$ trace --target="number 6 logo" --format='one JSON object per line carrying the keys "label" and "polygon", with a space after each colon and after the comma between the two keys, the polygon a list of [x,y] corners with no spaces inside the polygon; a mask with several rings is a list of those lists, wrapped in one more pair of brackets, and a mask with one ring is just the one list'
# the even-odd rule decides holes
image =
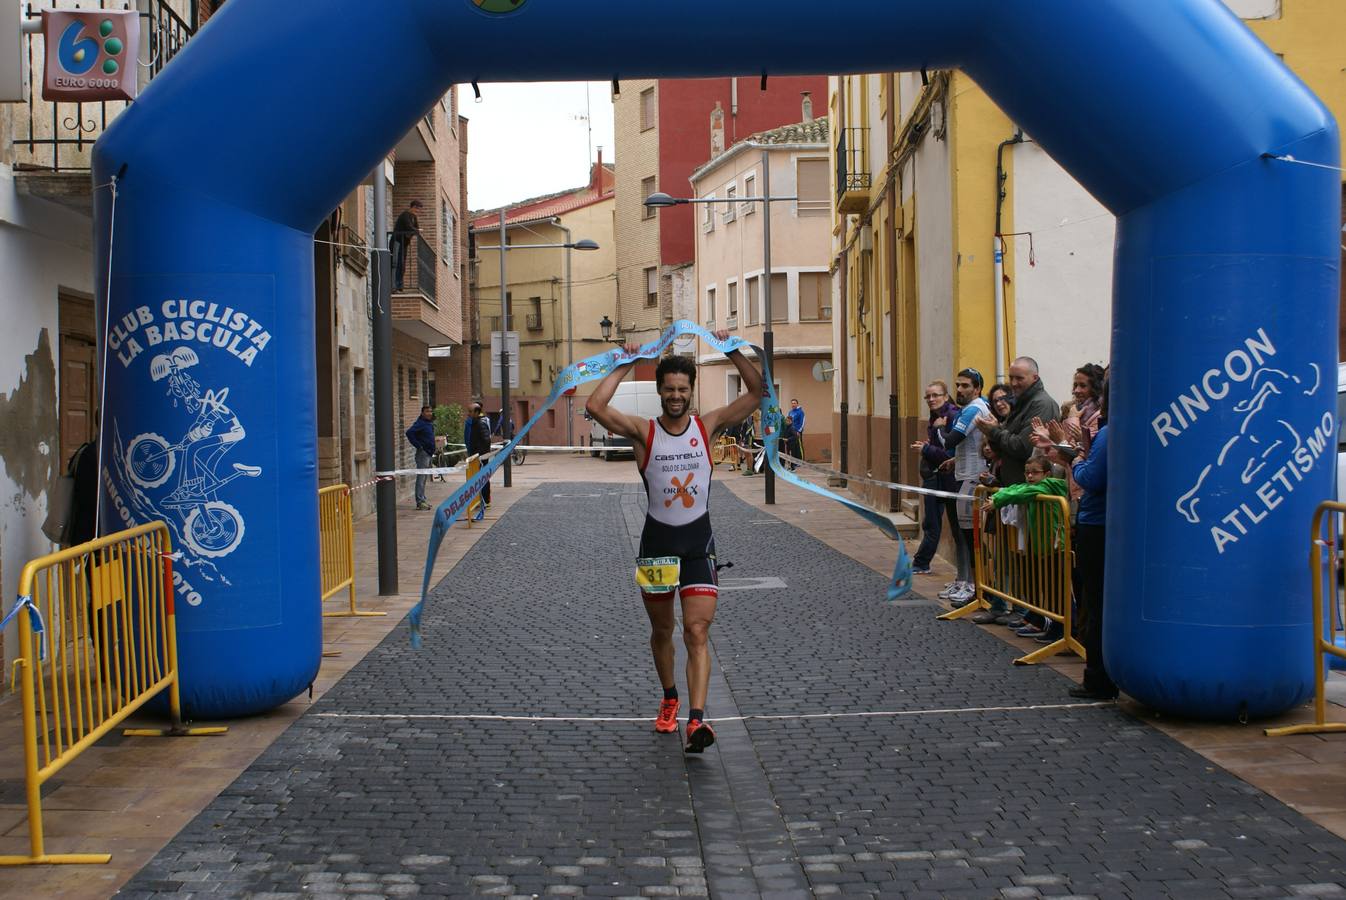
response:
{"label": "number 6 logo", "polygon": [[84,75],[96,64],[100,51],[99,43],[91,37],[82,37],[84,25],[80,22],[73,22],[63,32],[58,45],[58,58],[62,68],[73,75]]}

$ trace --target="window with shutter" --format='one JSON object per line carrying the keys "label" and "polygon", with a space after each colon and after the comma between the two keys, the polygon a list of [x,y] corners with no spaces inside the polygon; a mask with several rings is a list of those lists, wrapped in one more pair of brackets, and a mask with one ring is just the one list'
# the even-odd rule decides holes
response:
{"label": "window with shutter", "polygon": [[797,161],[797,209],[799,217],[828,215],[830,211],[830,176],[827,158],[806,158]]}

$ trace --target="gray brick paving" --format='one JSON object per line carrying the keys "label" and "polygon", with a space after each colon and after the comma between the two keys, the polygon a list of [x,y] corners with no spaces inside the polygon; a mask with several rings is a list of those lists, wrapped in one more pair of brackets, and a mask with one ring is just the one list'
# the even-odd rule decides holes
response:
{"label": "gray brick paving", "polygon": [[722,724],[719,743],[703,757],[683,759],[677,739],[652,733],[647,724],[350,717],[359,714],[648,716],[656,700],[644,617],[630,586],[630,540],[641,519],[635,491],[630,487],[543,485],[514,505],[437,588],[426,621],[426,649],[414,653],[400,627],[294,725],[128,884],[121,896],[384,897],[438,896],[791,897],[854,895],[905,897],[1284,897],[1346,896],[1346,843],[1112,706],[968,713],[958,708],[1063,704],[1067,682],[1048,669],[1012,667],[1013,649],[971,625],[934,622],[930,603],[883,604],[883,578],[790,526],[748,527],[763,514],[721,490],[714,503],[718,547],[737,577],[782,575],[787,591],[725,591],[712,635],[717,664],[710,716],[909,711],[911,716],[767,719]]}

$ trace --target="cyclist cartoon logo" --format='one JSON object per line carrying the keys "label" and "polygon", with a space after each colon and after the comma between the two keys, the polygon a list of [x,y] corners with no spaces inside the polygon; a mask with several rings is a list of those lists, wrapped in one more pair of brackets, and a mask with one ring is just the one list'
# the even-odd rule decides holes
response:
{"label": "cyclist cartoon logo", "polygon": [[227,404],[229,388],[203,390],[188,370],[200,363],[197,354],[189,347],[183,346],[151,359],[150,374],[155,383],[167,379],[168,393],[175,407],[181,404],[194,418],[180,439],[172,443],[154,431],[137,434],[126,446],[124,457],[129,480],[145,491],[161,488],[177,475],[171,491],[156,503],[166,520],[174,518],[165,511],[172,511],[181,519],[180,532],[187,549],[200,557],[217,558],[227,556],[239,547],[245,534],[245,521],[237,508],[219,497],[224,488],[239,478],[255,478],[263,472],[261,467],[234,462],[229,473],[221,475],[220,465],[226,455],[247,436],[245,428]]}

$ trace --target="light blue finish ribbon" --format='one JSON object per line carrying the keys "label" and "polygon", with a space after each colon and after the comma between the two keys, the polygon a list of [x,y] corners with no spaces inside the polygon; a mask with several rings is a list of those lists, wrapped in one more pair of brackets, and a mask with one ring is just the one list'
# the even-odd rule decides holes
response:
{"label": "light blue finish ribbon", "polygon": [[0,635],[21,610],[28,609],[31,629],[37,640],[40,661],[46,661],[46,644],[43,639],[45,627],[40,611],[29,595],[19,597],[6,615],[0,621]]}
{"label": "light blue finish ribbon", "polygon": [[898,599],[911,591],[912,577],[910,560],[898,529],[889,518],[859,503],[801,479],[781,465],[778,446],[781,431],[782,413],[764,353],[738,336],[721,340],[702,327],[687,320],[678,320],[671,324],[658,339],[641,346],[633,353],[616,348],[569,365],[562,370],[545,402],[511,440],[496,452],[473,477],[436,507],[431,528],[420,601],[409,611],[412,647],[421,647],[421,619],[429,590],[433,568],[444,537],[499,467],[530,430],[561,397],[574,391],[579,385],[603,378],[620,366],[639,360],[659,357],[682,335],[694,335],[725,354],[751,346],[762,364],[765,390],[760,407],[767,461],[778,478],[798,487],[842,504],[876,526],[898,543],[898,559],[886,594],[889,601]]}

